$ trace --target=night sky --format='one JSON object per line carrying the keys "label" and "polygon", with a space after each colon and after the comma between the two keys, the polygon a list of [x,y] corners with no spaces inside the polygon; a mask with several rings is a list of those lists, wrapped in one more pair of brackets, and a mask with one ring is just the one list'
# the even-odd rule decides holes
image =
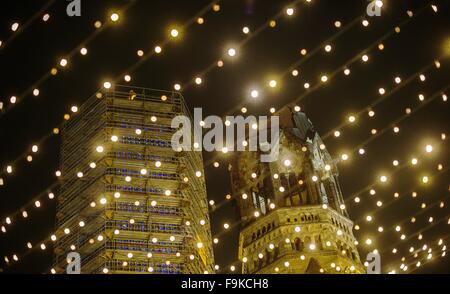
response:
{"label": "night sky", "polygon": [[[108,80],[126,84],[122,77],[128,73],[132,79],[130,85],[171,91],[177,82],[190,108],[202,107],[204,115],[226,115],[232,109],[248,108],[248,114],[269,114],[269,107],[280,108],[302,97],[298,103],[322,135],[329,151],[336,159],[347,153],[350,159],[339,164],[340,182],[350,217],[360,228],[355,234],[360,243],[359,250],[363,261],[369,250],[379,249],[384,270],[399,269],[403,255],[413,273],[450,273],[448,257],[442,258],[438,239],[448,243],[449,195],[449,103],[442,100],[441,93],[450,94],[450,1],[385,0],[380,17],[365,16],[367,0],[322,0],[302,1],[262,0],[219,0],[220,10],[206,9],[201,16],[205,21],[201,25],[196,22],[199,13],[210,1],[192,0],[118,1],[82,0],[82,16],[69,18],[66,13],[67,1],[57,0],[24,29],[19,29],[50,1],[38,0],[6,0],[0,4],[0,101],[4,103],[0,115],[0,176],[5,182],[0,188],[0,222],[7,227],[7,234],[0,233],[0,264],[6,272],[48,273],[52,262],[51,248],[33,250],[25,256],[27,241],[37,245],[55,230],[55,201],[42,196],[41,209],[27,206],[28,220],[16,215],[12,225],[5,225],[5,219],[27,205],[56,181],[55,173],[59,165],[60,137],[52,135],[42,142],[31,163],[25,161],[32,147],[63,122],[63,117],[74,105],[79,106]],[[230,202],[211,213],[212,235],[222,234],[220,243],[214,246],[216,262],[224,269],[237,262],[238,227],[223,234],[223,222],[233,223],[238,220],[237,208]],[[228,162],[232,155],[203,153],[205,164],[218,156],[219,168],[205,165],[208,199],[221,203],[230,191]],[[416,250],[426,244],[433,249],[433,259],[417,270],[415,262],[426,260],[427,252],[422,250],[416,260],[408,250],[412,246]],[[363,111],[350,126],[338,128],[349,116],[365,109],[380,98],[386,98],[373,107],[374,118]],[[98,19],[106,25],[112,12],[117,12],[121,19],[97,30],[93,25]],[[20,261],[7,268],[2,257],[19,254]],[[399,134],[393,131],[393,123],[404,115],[407,107],[414,113],[398,122]],[[359,145],[372,137],[363,155],[358,154]],[[174,26],[181,34],[174,41],[169,34]],[[64,68],[59,66],[60,58],[67,58],[69,64]],[[236,57],[227,56],[227,49],[236,48]],[[163,47],[162,54],[153,54],[156,44]],[[296,8],[292,17],[285,13],[286,7]],[[251,99],[250,91],[259,90],[259,98]],[[56,76],[47,75],[52,67],[59,68]],[[384,50],[379,50],[377,40],[383,37]],[[21,25],[14,33],[10,27],[15,21]],[[267,84],[272,79],[277,81],[277,87],[272,89]],[[433,145],[433,153],[425,153],[426,144]],[[82,46],[89,50],[85,57],[78,52]],[[202,85],[196,85],[192,80],[201,75]],[[13,164],[13,174],[7,174],[6,166]],[[381,174],[388,177],[387,183],[379,183]],[[275,28],[267,25],[271,19],[277,19]],[[17,96],[17,104],[10,104],[10,96]],[[30,93],[37,87],[40,93],[36,98]],[[393,167],[394,159],[406,167]],[[362,24],[360,16],[370,22],[367,27]],[[366,63],[360,59],[364,53],[370,58]],[[351,70],[347,77],[343,72],[345,65]],[[410,162],[415,156],[420,162],[414,166]],[[396,76],[402,78],[399,86],[393,81]],[[428,184],[421,183],[423,176],[429,176]],[[46,12],[51,16],[45,23],[42,18]],[[331,53],[324,50],[326,44],[332,45]],[[371,246],[364,243],[368,237],[374,242]],[[242,32],[245,25],[250,29],[249,35]],[[217,67],[217,60],[223,60],[225,66]],[[326,83],[320,82],[323,75],[329,76]],[[393,228],[399,224],[403,230],[396,232]],[[432,10],[431,3],[438,7],[437,14]],[[137,50],[144,50],[144,57],[138,56]],[[435,94],[440,96],[423,106]],[[368,214],[373,217],[372,223],[365,220]],[[413,215],[418,220],[414,223],[408,222]],[[308,51],[304,57],[299,51],[304,48]],[[298,69],[298,77],[291,74],[293,69]],[[408,17],[407,10],[414,12],[414,17]],[[356,195],[361,199],[360,203],[353,202]],[[386,94],[380,95],[379,88],[385,89]],[[371,129],[377,129],[377,135],[371,135]],[[400,241],[400,234],[405,234],[406,240]],[[419,94],[424,95],[425,101],[419,101]],[[445,206],[440,209],[439,202],[444,200]],[[340,137],[333,136],[336,130],[340,131]],[[422,232],[423,240],[418,240],[417,235]],[[310,89],[305,89],[304,83],[310,83]],[[377,207],[377,201],[383,201],[383,206]],[[341,22],[340,28],[335,26],[336,20]],[[383,225],[383,234],[376,230]],[[400,25],[400,33],[393,31]],[[397,255],[390,252],[397,247]],[[368,193],[373,187],[375,195]],[[401,195],[394,199],[395,191]],[[426,78],[421,82],[419,74]]]}

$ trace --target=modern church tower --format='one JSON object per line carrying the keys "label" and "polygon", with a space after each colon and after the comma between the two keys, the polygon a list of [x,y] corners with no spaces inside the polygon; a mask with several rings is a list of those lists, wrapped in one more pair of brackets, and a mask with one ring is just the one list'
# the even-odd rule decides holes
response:
{"label": "modern church tower", "polygon": [[259,152],[241,152],[230,168],[231,172],[233,196],[238,200],[242,224],[239,241],[239,259],[243,262],[242,273],[248,273],[364,273],[365,270],[360,261],[355,238],[352,232],[353,224],[348,217],[338,180],[338,174],[336,163],[327,151],[320,137],[304,113],[285,108],[279,112],[280,120],[279,157],[275,162],[261,162]]}
{"label": "modern church tower", "polygon": [[81,273],[164,273],[168,274],[185,273],[212,273],[214,264],[202,158],[199,152],[175,152],[171,146],[171,137],[176,130],[171,128],[171,121],[174,116],[181,115],[189,116],[183,97],[177,93],[132,87],[107,85],[108,89],[103,89],[87,100],[62,131],[62,144],[61,161],[62,183],[57,210],[57,233],[53,238],[56,242],[53,272],[66,273],[68,252],[77,252],[81,258]]}

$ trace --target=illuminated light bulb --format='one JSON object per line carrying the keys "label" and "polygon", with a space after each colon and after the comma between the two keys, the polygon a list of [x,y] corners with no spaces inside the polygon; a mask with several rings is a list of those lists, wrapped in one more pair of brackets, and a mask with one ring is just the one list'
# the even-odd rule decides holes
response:
{"label": "illuminated light bulb", "polygon": [[86,56],[88,52],[87,48],[84,47],[80,49],[80,54],[84,56],[85,54]]}
{"label": "illuminated light bulb", "polygon": [[394,83],[400,84],[401,82],[401,78],[399,77],[395,77],[394,81],[396,82]]}
{"label": "illuminated light bulb", "polygon": [[96,147],[96,151],[99,153],[102,153],[104,150],[103,146],[100,146],[100,145]]}
{"label": "illuminated light bulb", "polygon": [[243,27],[242,31],[244,34],[248,34],[250,31],[251,30],[247,27]]}
{"label": "illuminated light bulb", "polygon": [[362,148],[361,147],[358,151],[360,155],[364,155],[365,153],[365,149]]}
{"label": "illuminated light bulb", "polygon": [[315,250],[316,249],[316,245],[313,243],[312,242],[309,246],[310,251],[311,250]]}
{"label": "illuminated light bulb", "polygon": [[381,207],[383,205],[382,201],[377,201],[376,205],[379,207]]}
{"label": "illuminated light bulb", "polygon": [[130,82],[131,80],[131,76],[129,75],[125,75],[124,78],[125,82]]}
{"label": "illuminated light bulb", "polygon": [[442,99],[445,103],[448,99],[448,98],[446,94],[442,94]]}
{"label": "illuminated light bulb", "polygon": [[147,170],[145,169],[141,169],[140,171],[141,175],[146,175],[147,174]]}
{"label": "illuminated light bulb", "polygon": [[341,134],[340,131],[335,131],[334,134],[335,137],[340,137]]}
{"label": "illuminated light bulb", "polygon": [[379,92],[380,95],[384,95],[385,93],[385,89],[383,88],[379,88],[378,92]]}
{"label": "illuminated light bulb", "polygon": [[131,182],[132,178],[130,176],[126,176],[125,179],[126,182]]}
{"label": "illuminated light bulb", "polygon": [[112,135],[114,136],[111,136],[111,141],[113,142],[117,142],[118,141],[118,137],[116,135]]}
{"label": "illuminated light bulb", "polygon": [[383,183],[387,182],[388,179],[387,176],[383,175],[381,176],[380,177],[380,182],[384,182]]}
{"label": "illuminated light bulb", "polygon": [[242,194],[242,199],[246,200],[248,197],[249,196],[245,193]]}
{"label": "illuminated light bulb", "polygon": [[321,78],[321,81],[324,83],[328,81],[328,77],[325,75],[324,74]]}
{"label": "illuminated light bulb", "polygon": [[198,85],[202,84],[202,79],[200,77],[196,77],[195,79],[195,83]]}
{"label": "illuminated light bulb", "polygon": [[367,62],[369,59],[368,55],[364,55],[361,57],[363,62]]}
{"label": "illuminated light bulb", "polygon": [[11,96],[10,98],[10,102],[11,104],[15,104],[17,101],[17,97],[15,96]]}
{"label": "illuminated light bulb", "polygon": [[351,72],[350,69],[346,68],[345,70],[344,68],[344,74],[348,76],[350,73]]}
{"label": "illuminated light bulb", "polygon": [[356,121],[356,117],[354,115],[350,115],[348,118],[348,120],[350,123],[354,123]]}
{"label": "illuminated light bulb", "polygon": [[158,204],[157,203],[154,199],[152,202],[151,200],[151,206],[154,207]]}
{"label": "illuminated light bulb", "polygon": [[119,199],[121,196],[120,192],[115,192],[114,194],[114,198]]}
{"label": "illuminated light bulb", "polygon": [[277,81],[275,80],[271,80],[270,82],[269,80],[269,85],[271,88],[275,88],[277,85]]}
{"label": "illuminated light bulb", "polygon": [[50,16],[47,12],[43,17],[42,19],[45,23],[46,22],[49,20]]}
{"label": "illuminated light bulb", "polygon": [[283,164],[287,167],[289,167],[291,165],[291,161],[289,159],[285,159],[287,160],[284,160]]}
{"label": "illuminated light bulb", "polygon": [[394,160],[392,164],[394,165],[392,166],[398,166],[399,164],[398,160]]}
{"label": "illuminated light bulb", "polygon": [[28,216],[28,215],[27,211],[23,211],[22,214],[23,218],[27,218]]}
{"label": "illuminated light bulb", "polygon": [[231,57],[234,57],[236,54],[236,49],[234,48],[230,48],[227,50],[227,54]]}
{"label": "illuminated light bulb", "polygon": [[373,189],[372,188],[369,192],[371,196],[372,194],[372,196],[376,194],[376,191]]}
{"label": "illuminated light bulb", "polygon": [[171,191],[170,190],[166,190],[165,193],[166,196],[170,196],[171,195]]}
{"label": "illuminated light bulb", "polygon": [[292,70],[291,74],[293,74],[291,75],[295,77],[299,75],[299,71],[295,69],[293,70]]}
{"label": "illuminated light bulb", "polygon": [[393,128],[394,133],[399,133],[400,130],[399,127],[397,127],[397,126]]}
{"label": "illuminated light bulb", "polygon": [[200,25],[204,23],[204,18],[200,17],[198,17],[197,20],[197,24],[201,24]]}
{"label": "illuminated light bulb", "polygon": [[33,93],[33,96],[38,96],[40,92],[39,89],[35,88],[37,89],[34,89],[32,93]]}
{"label": "illuminated light bulb", "polygon": [[304,56],[307,54],[307,50],[305,49],[301,49],[300,54]]}
{"label": "illuminated light bulb", "polygon": [[326,52],[330,52],[332,50],[332,46],[330,45],[326,45],[324,49],[325,49]]}
{"label": "illuminated light bulb", "polygon": [[108,82],[104,82],[103,87],[106,89],[110,89],[112,85],[111,83],[107,81]]}
{"label": "illuminated light bulb", "polygon": [[177,38],[179,35],[179,31],[176,29],[171,29],[170,34],[172,38]]}
{"label": "illuminated light bulb", "polygon": [[111,21],[116,22],[119,20],[119,15],[116,13],[112,13],[110,17]]}
{"label": "illuminated light bulb", "polygon": [[288,16],[292,16],[294,13],[294,8],[289,7],[289,8],[286,9],[286,13]]}
{"label": "illuminated light bulb", "polygon": [[54,199],[55,196],[53,192],[52,194],[51,191],[48,195],[49,200],[50,199]]}
{"label": "illuminated light bulb", "polygon": [[227,223],[226,223],[223,225],[224,229],[227,229],[225,230],[229,229],[230,225]]}
{"label": "illuminated light bulb", "polygon": [[78,172],[77,175],[78,178],[82,178],[84,176],[83,172]]}
{"label": "illuminated light bulb", "polygon": [[274,203],[270,203],[269,208],[271,209],[275,209],[275,204]]}
{"label": "illuminated light bulb", "polygon": [[417,165],[418,163],[418,159],[416,158],[412,158],[411,161],[412,166],[413,165]]}
{"label": "illuminated light bulb", "polygon": [[334,24],[336,28],[340,28],[342,24],[340,21],[335,21]]}
{"label": "illuminated light bulb", "polygon": [[342,154],[341,157],[342,160],[345,161],[349,159],[349,156],[346,154]]}
{"label": "illuminated light bulb", "polygon": [[431,153],[433,150],[433,146],[431,145],[426,145],[425,150],[427,153]]}
{"label": "illuminated light bulb", "polygon": [[377,7],[381,8],[383,6],[383,2],[380,0],[376,0],[375,3]]}
{"label": "illuminated light bulb", "polygon": [[154,51],[155,53],[160,54],[162,51],[162,47],[158,46],[155,46]]}
{"label": "illuminated light bulb", "polygon": [[340,204],[340,209],[343,210],[346,208],[345,205],[346,204]]}
{"label": "illuminated light bulb", "polygon": [[377,130],[376,129],[372,129],[371,132],[372,136],[373,135],[377,134]]}
{"label": "illuminated light bulb", "polygon": [[304,88],[307,89],[311,86],[310,85],[309,83],[304,83]]}
{"label": "illuminated light bulb", "polygon": [[223,67],[224,66],[224,62],[221,60],[220,59],[217,63],[218,68],[219,67]]}
{"label": "illuminated light bulb", "polygon": [[137,135],[141,135],[142,134],[142,130],[140,129],[136,129],[135,132]]}
{"label": "illuminated light bulb", "polygon": [[338,236],[342,236],[343,233],[342,230],[338,229],[340,230],[337,230],[337,234]]}
{"label": "illuminated light bulb", "polygon": [[422,181],[425,185],[426,184],[430,181],[429,180],[428,176],[423,176]]}
{"label": "illuminated light bulb", "polygon": [[331,166],[328,164],[327,165],[326,164],[324,168],[326,171],[330,171],[331,170]]}
{"label": "illuminated light bulb", "polygon": [[257,219],[260,215],[261,214],[257,211],[256,212],[255,210],[254,215]]}
{"label": "illuminated light bulb", "polygon": [[60,64],[61,67],[66,67],[68,63],[67,59],[63,58],[64,59],[61,59],[59,64]]}
{"label": "illuminated light bulb", "polygon": [[62,175],[61,170],[60,172],[59,170],[55,172],[56,177],[60,177]]}
{"label": "illuminated light bulb", "polygon": [[370,239],[366,239],[365,243],[368,245],[371,245],[372,244],[372,240]]}
{"label": "illuminated light bulb", "polygon": [[383,227],[379,226],[381,227],[378,227],[378,232],[381,232],[379,233],[383,232],[384,228],[383,230]]}
{"label": "illuminated light bulb", "polygon": [[102,204],[103,205],[107,203],[107,199],[103,197],[103,198],[100,199],[100,204]]}
{"label": "illuminated light bulb", "polygon": [[74,113],[78,112],[78,107],[76,106],[72,106],[71,109],[72,112]]}
{"label": "illuminated light bulb", "polygon": [[162,163],[160,161],[156,161],[155,164],[156,167],[161,167]]}
{"label": "illuminated light bulb", "polygon": [[317,182],[318,181],[318,177],[314,175],[313,177],[312,175],[312,180],[313,182]]}
{"label": "illuminated light bulb", "polygon": [[221,7],[220,6],[219,4],[214,4],[213,7],[212,6],[214,12],[219,12]]}
{"label": "illuminated light bulb", "polygon": [[196,171],[196,174],[195,172],[196,177],[201,177],[202,176],[202,172],[200,171]]}
{"label": "illuminated light bulb", "polygon": [[418,95],[419,101],[424,101],[425,100],[425,96],[422,94],[420,94]]}
{"label": "illuminated light bulb", "polygon": [[369,117],[374,117],[375,116],[375,112],[372,110],[371,109],[368,113]]}
{"label": "illuminated light bulb", "polygon": [[359,203],[360,202],[360,198],[359,197],[355,197],[354,201],[356,202],[354,203]]}
{"label": "illuminated light bulb", "polygon": [[259,96],[259,92],[256,90],[252,90],[250,93],[251,97],[253,98],[257,98]]}

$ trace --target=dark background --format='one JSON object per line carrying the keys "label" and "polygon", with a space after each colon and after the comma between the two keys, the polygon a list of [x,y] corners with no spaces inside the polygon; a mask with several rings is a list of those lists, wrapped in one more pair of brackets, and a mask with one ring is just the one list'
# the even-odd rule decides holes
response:
{"label": "dark background", "polygon": [[[304,92],[303,83],[316,84],[323,73],[332,71],[407,18],[406,9],[415,11],[428,4],[426,11],[384,42],[385,51],[370,50],[368,64],[352,64],[350,77],[340,74],[302,101],[301,105],[320,133],[324,134],[346,119],[349,113],[357,111],[376,99],[378,87],[394,88],[393,78],[398,75],[404,80],[442,54],[450,39],[449,1],[432,1],[440,7],[438,15],[432,11],[427,1],[385,1],[381,17],[369,18],[369,28],[358,25],[334,41],[331,55],[321,51],[299,68],[299,77],[286,76],[274,92],[265,85],[271,76],[279,74],[300,57],[299,50],[304,47],[310,51],[337,31],[333,24],[338,19],[345,25],[365,11],[367,2],[362,0],[314,0],[310,3],[298,6],[293,17],[282,17],[275,29],[267,29],[238,51],[237,57],[231,61],[225,59],[225,66],[203,77],[203,85],[188,88],[183,94],[190,107],[203,107],[203,115],[222,115],[235,105],[247,106],[251,113],[266,113],[271,106],[280,107]],[[168,28],[175,24],[181,25],[210,1],[140,1],[121,16],[120,21],[97,36],[88,46],[88,56],[74,55],[67,68],[41,85],[39,97],[29,97],[0,118],[0,160],[5,186],[0,187],[0,216],[2,221],[55,181],[54,173],[58,168],[60,139],[54,136],[41,145],[31,164],[22,163],[14,167],[13,176],[4,175],[5,166],[19,156],[62,121],[63,114],[70,112],[70,105],[79,105],[98,89],[106,78],[111,80],[140,59],[135,53],[139,48],[147,52],[167,37]],[[400,125],[401,133],[395,136],[391,131],[375,140],[366,147],[367,153],[363,158],[353,154],[351,160],[340,165],[340,181],[345,198],[349,198],[357,191],[378,179],[381,173],[394,170],[391,163],[394,158],[406,163],[413,155],[420,156],[426,143],[431,141],[437,150],[415,168],[408,168],[396,175],[373,196],[362,192],[360,205],[347,204],[352,220],[358,220],[376,208],[375,201],[389,202],[394,191],[404,192],[394,204],[376,214],[373,224],[358,221],[362,229],[355,233],[361,243],[360,253],[363,260],[368,248],[363,242],[368,235],[377,242],[374,247],[383,252],[382,265],[395,263],[398,272],[401,256],[408,256],[408,247],[436,243],[437,239],[448,236],[447,220],[424,233],[424,241],[413,238],[398,248],[401,253],[391,254],[392,245],[400,239],[392,231],[380,234],[375,229],[380,225],[387,229],[419,212],[421,202],[431,204],[449,194],[448,173],[432,179],[426,187],[420,185],[421,174],[437,174],[436,165],[441,162],[447,168],[449,155],[447,142],[439,145],[441,132],[449,135],[449,106],[439,98]],[[219,59],[228,47],[245,38],[241,28],[248,25],[253,31],[291,1],[243,0],[224,0],[220,12],[207,12],[204,25],[194,24],[176,41],[163,48],[163,54],[151,58],[132,74],[132,85],[161,89],[172,89],[174,82],[187,83],[199,72]],[[93,22],[108,18],[110,12],[123,6],[128,1],[82,1],[82,16],[69,18],[65,11],[66,1],[59,0],[48,9],[50,20],[44,23],[40,17],[5,48],[0,48],[0,101],[9,106],[9,97],[21,93],[30,87],[63,57],[94,31]],[[369,137],[371,128],[382,129],[404,113],[405,108],[419,106],[418,92],[429,96],[450,83],[448,54],[446,59],[440,58],[441,68],[426,72],[426,83],[412,82],[375,109],[377,115],[372,119],[362,116],[354,127],[345,129],[340,138],[326,140],[330,153],[337,155],[344,150],[350,150]],[[22,256],[28,241],[35,243],[49,236],[54,228],[55,203],[44,199],[41,210],[29,209],[30,217],[25,221],[14,220],[7,234],[0,234],[0,257],[16,253]],[[0,39],[5,42],[13,34],[9,28],[14,21],[25,22],[47,2],[42,0],[10,0],[1,2],[0,17]],[[208,198],[221,203],[230,188],[227,167],[227,156],[221,156],[221,168],[205,167]],[[51,265],[51,250],[38,250],[4,271],[32,273],[48,272]],[[238,229],[224,234],[220,243],[214,246],[216,262],[224,268],[237,260]],[[231,203],[211,214],[213,235],[222,231],[223,222],[235,222],[238,218],[236,207]],[[438,220],[449,216],[447,206],[442,209],[430,209],[416,223],[403,225],[406,235],[419,232],[425,226],[429,215]],[[415,273],[449,273],[448,258],[438,258]],[[261,98],[255,103],[248,103],[248,92],[256,84],[261,90]],[[415,186],[419,196],[414,199],[407,193]],[[206,161],[212,154],[204,154]]]}

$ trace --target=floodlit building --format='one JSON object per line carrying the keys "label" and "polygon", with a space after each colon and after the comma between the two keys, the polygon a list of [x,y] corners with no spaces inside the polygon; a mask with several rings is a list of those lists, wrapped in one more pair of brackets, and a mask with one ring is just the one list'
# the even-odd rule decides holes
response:
{"label": "floodlit building", "polygon": [[270,162],[260,162],[260,152],[240,152],[230,169],[231,175],[233,196],[237,199],[241,216],[241,228],[239,242],[239,258],[242,262],[242,273],[364,273],[365,270],[361,263],[352,229],[353,225],[346,210],[338,180],[338,173],[336,162],[327,151],[320,137],[304,113],[284,108],[276,114],[280,118],[279,154],[277,160]]}
{"label": "floodlit building", "polygon": [[171,148],[171,137],[176,130],[171,128],[171,120],[176,115],[190,115],[183,98],[179,93],[133,87],[108,85],[108,89],[103,89],[88,99],[62,129],[61,171],[62,186],[59,194],[57,210],[57,226],[54,269],[57,273],[66,273],[68,252],[78,252],[81,258],[81,273],[161,273],[168,274],[213,272],[214,260],[201,152],[177,152]]}

